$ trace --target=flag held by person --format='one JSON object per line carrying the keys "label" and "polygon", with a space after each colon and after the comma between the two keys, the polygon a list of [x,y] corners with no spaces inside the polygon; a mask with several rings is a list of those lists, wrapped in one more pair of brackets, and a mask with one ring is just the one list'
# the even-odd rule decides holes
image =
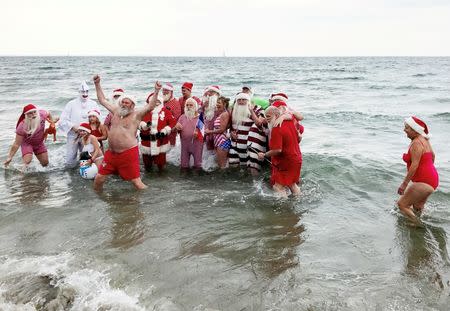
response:
{"label": "flag held by person", "polygon": [[205,126],[203,116],[203,112],[201,112],[198,118],[196,129],[195,138],[200,141],[202,141],[204,140],[205,130]]}

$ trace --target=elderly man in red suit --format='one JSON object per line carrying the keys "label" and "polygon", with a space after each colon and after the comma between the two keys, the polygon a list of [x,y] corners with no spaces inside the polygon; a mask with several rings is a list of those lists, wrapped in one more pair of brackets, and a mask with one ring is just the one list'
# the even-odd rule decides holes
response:
{"label": "elderly man in red suit", "polygon": [[[180,116],[182,112],[178,99],[173,96],[174,89],[172,84],[170,83],[165,83],[162,88],[162,94],[165,108],[169,109],[176,121],[177,121]],[[177,133],[176,134],[176,130],[173,130],[169,136],[169,139],[171,146],[175,146]]]}
{"label": "elderly man in red suit", "polygon": [[[153,164],[157,165],[159,172],[163,170],[166,164],[166,153],[170,150],[171,146],[169,139],[172,129],[176,124],[176,120],[170,110],[163,105],[164,100],[161,96],[157,98],[155,109],[145,114],[140,124],[140,135],[141,141],[140,148],[142,155],[144,164],[146,171],[150,171]],[[154,93],[152,93],[147,97],[147,102],[149,102]]]}
{"label": "elderly man in red suit", "polygon": [[282,124],[277,126],[275,124],[276,120],[280,117],[281,113],[275,102],[273,105],[268,107],[265,112],[266,119],[271,130],[269,145],[270,151],[258,153],[258,158],[262,160],[266,157],[271,158],[272,168],[271,183],[275,192],[280,196],[287,197],[286,187],[290,189],[292,195],[296,196],[300,195],[300,189],[297,184],[300,178],[300,174],[302,163],[302,156],[299,145],[297,130],[292,120],[284,120]]}

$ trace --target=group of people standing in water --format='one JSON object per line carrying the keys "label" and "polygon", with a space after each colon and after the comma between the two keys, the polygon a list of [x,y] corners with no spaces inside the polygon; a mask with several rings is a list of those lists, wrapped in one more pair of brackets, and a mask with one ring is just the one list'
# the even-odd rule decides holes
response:
{"label": "group of people standing in water", "polygon": [[[89,97],[89,88],[86,82],[81,83],[78,97],[67,103],[59,119],[58,129],[67,136],[66,151],[66,165],[71,168],[80,165],[80,174],[86,178],[94,178],[94,189],[100,191],[109,174],[118,174],[122,179],[130,181],[138,189],[146,188],[140,177],[140,155],[146,171],[152,170],[153,165],[161,172],[166,164],[166,155],[179,139],[181,147],[180,170],[201,170],[204,150],[215,155],[219,169],[236,166],[248,169],[252,175],[258,175],[265,160],[271,164],[271,183],[275,192],[284,197],[290,192],[295,196],[301,194],[299,188],[302,157],[300,146],[304,129],[301,123],[303,115],[288,106],[288,96],[283,93],[273,93],[267,102],[254,97],[250,87],[245,86],[234,97],[234,102],[223,95],[219,86],[213,85],[207,87],[200,98],[192,96],[193,82],[184,82],[181,88],[182,96],[176,99],[173,84],[155,82],[154,89],[148,96],[144,105],[138,109],[136,99],[122,89],[114,90],[111,99],[107,99],[101,86],[101,79],[97,74],[93,79],[99,104],[109,111],[102,125],[98,104]],[[434,153],[431,147],[427,125],[415,116],[405,119],[405,132],[411,140],[410,148],[403,158],[407,165],[407,173],[397,192],[401,195],[398,204],[401,212],[412,220],[417,220],[416,215],[421,213],[427,199],[438,186],[438,176],[434,163]],[[31,163],[33,152],[43,166],[48,165],[48,155],[44,140],[49,133],[55,135],[55,119],[47,111],[39,109],[32,104],[27,104],[23,109],[16,126],[16,138],[3,165],[8,166],[20,146],[24,165]],[[50,128],[45,129],[46,121],[50,123]]]}

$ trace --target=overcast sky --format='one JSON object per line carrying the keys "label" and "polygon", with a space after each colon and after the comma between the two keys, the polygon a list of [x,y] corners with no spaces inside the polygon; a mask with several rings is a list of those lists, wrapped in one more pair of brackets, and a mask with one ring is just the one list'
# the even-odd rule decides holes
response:
{"label": "overcast sky", "polygon": [[144,0],[79,0],[75,1],[61,0],[0,0],[2,11],[0,38],[0,55],[126,55],[173,56],[273,56],[450,56],[450,0],[248,0],[211,0],[207,1],[193,0],[164,0],[160,1]]}

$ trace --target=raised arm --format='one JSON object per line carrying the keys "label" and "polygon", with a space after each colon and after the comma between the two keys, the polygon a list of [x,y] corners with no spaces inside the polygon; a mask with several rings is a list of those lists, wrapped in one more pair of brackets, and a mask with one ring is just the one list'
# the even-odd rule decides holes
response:
{"label": "raised arm", "polygon": [[94,83],[95,85],[97,96],[98,99],[100,104],[103,106],[109,111],[113,113],[114,113],[117,108],[117,107],[113,105],[107,101],[103,91],[100,84],[100,80],[101,80],[99,75],[95,75],[93,78]]}
{"label": "raised arm", "polygon": [[137,113],[136,117],[137,117],[139,121],[142,120],[143,116],[147,113],[151,111],[155,108],[159,92],[160,91],[162,86],[160,82],[156,80],[155,85],[155,90],[153,96],[150,98],[149,103],[148,103],[142,108],[137,111]]}

